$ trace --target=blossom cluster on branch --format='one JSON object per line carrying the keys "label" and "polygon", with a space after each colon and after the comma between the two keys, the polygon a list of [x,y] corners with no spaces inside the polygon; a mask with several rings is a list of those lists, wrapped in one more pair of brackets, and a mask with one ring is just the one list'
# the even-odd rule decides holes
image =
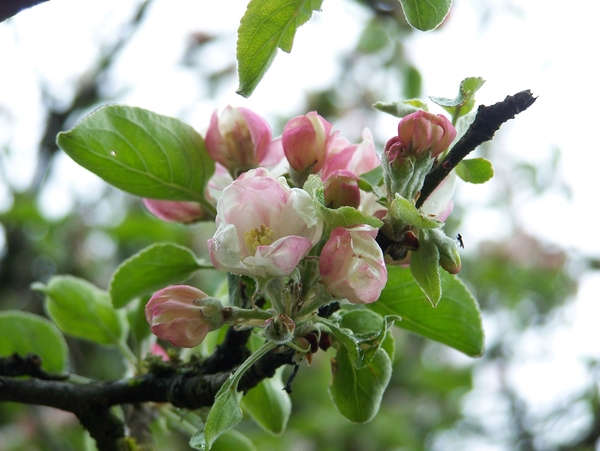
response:
{"label": "blossom cluster on branch", "polygon": [[[214,268],[233,274],[255,278],[257,289],[254,295],[267,301],[267,318],[264,310],[226,307],[193,286],[171,286],[156,293],[146,307],[146,314],[154,334],[176,346],[193,347],[202,342],[208,332],[226,324],[267,328],[265,334],[277,343],[291,342],[315,330],[312,318],[320,307],[335,301],[362,304],[376,302],[387,282],[386,257],[376,239],[380,227],[397,243],[407,236],[414,237],[406,246],[402,259],[387,257],[388,263],[401,260],[400,264],[409,264],[411,251],[419,250],[418,223],[406,219],[407,211],[426,222],[428,228],[440,228],[451,211],[455,176],[448,177],[418,212],[414,206],[425,177],[439,156],[446,151],[457,134],[447,117],[420,110],[403,118],[398,124],[398,135],[391,138],[385,146],[382,166],[370,130],[364,129],[361,143],[355,144],[340,135],[333,125],[315,112],[293,118],[285,126],[281,137],[273,139],[269,125],[261,116],[247,109],[228,107],[221,114],[213,113],[206,135],[206,150],[217,165],[215,174],[207,184],[207,197],[216,203],[216,232],[207,244]],[[161,219],[187,223],[206,218],[201,205],[191,206],[189,202],[143,199],[149,211]],[[382,171],[381,182],[361,190],[361,176],[371,171]],[[458,253],[450,251],[450,264],[442,266],[454,274],[461,268]],[[405,202],[403,213],[396,208],[397,198]],[[301,355],[311,350],[298,348]]]}

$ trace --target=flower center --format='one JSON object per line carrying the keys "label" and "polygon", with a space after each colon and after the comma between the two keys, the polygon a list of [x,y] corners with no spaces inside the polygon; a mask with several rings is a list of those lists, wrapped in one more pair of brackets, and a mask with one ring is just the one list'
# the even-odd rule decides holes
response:
{"label": "flower center", "polygon": [[268,227],[262,225],[258,228],[255,228],[251,230],[244,233],[244,237],[245,243],[250,254],[254,255],[258,246],[263,246],[272,244],[274,240],[274,231]]}

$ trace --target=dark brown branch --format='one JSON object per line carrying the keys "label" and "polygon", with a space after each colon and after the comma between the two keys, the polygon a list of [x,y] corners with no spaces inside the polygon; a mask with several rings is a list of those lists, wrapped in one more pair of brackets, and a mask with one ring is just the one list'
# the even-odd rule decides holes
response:
{"label": "dark brown branch", "polygon": [[481,144],[491,139],[503,123],[513,118],[533,104],[536,99],[529,89],[508,97],[502,101],[490,106],[479,106],[475,119],[467,131],[449,152],[444,160],[437,164],[426,177],[420,196],[416,203],[418,209],[428,197],[460,161]]}
{"label": "dark brown branch", "polygon": [[11,377],[28,376],[43,380],[65,380],[70,377],[67,375],[57,375],[46,372],[42,368],[42,360],[38,355],[30,353],[23,357],[16,353],[11,356],[4,358],[0,358],[0,376],[7,376]]}
{"label": "dark brown branch", "polygon": [[[30,404],[49,406],[74,413],[83,425],[96,440],[100,451],[121,450],[124,436],[124,428],[122,422],[109,410],[112,406],[153,402],[168,402],[179,408],[195,409],[212,405],[217,392],[230,375],[247,357],[249,353],[245,347],[250,331],[236,331],[230,329],[225,340],[211,357],[204,362],[193,366],[180,365],[179,367],[158,367],[145,374],[131,379],[105,382],[94,382],[87,384],[76,384],[69,381],[29,379],[16,379],[9,376],[10,371],[0,373],[0,401],[9,401]],[[279,347],[260,359],[242,377],[238,389],[247,392],[265,378],[273,377],[277,368],[283,365],[292,363],[294,352],[287,347]]]}
{"label": "dark brown branch", "polygon": [[0,3],[0,22],[1,22],[15,15],[23,10],[48,1],[49,0],[2,0]]}

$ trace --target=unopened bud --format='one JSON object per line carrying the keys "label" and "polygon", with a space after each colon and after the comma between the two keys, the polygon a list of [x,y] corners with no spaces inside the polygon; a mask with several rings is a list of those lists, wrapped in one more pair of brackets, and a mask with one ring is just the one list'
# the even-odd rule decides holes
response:
{"label": "unopened bud", "polygon": [[457,274],[461,269],[461,260],[457,245],[456,239],[446,236],[441,229],[430,229],[429,235],[434,243],[437,247],[439,252],[439,265],[450,274]]}
{"label": "unopened bud", "polygon": [[145,314],[153,334],[162,339],[168,341],[175,346],[191,348],[201,343],[209,332],[220,328],[224,323],[221,303],[217,299],[211,298],[205,293],[198,289],[187,285],[175,285],[163,289],[154,294],[145,307]]}
{"label": "unopened bud", "polygon": [[314,174],[319,172],[324,165],[329,144],[335,138],[336,134],[332,132],[333,126],[314,111],[303,116],[299,116],[292,119],[285,125],[282,137],[283,150],[292,170],[301,181],[307,178],[310,173]]}
{"label": "unopened bud", "polygon": [[144,198],[143,203],[150,213],[166,222],[192,223],[200,220],[204,218],[205,214],[200,204],[196,202],[176,201],[170,201]]}
{"label": "unopened bud", "polygon": [[294,337],[295,324],[293,320],[284,314],[279,313],[278,315],[265,321],[264,334],[267,339],[278,344],[284,344],[290,342]]}
{"label": "unopened bud", "polygon": [[268,153],[271,140],[271,131],[267,122],[260,116],[252,111],[245,108],[235,108],[228,106],[219,116],[215,110],[212,116],[206,135],[205,143],[207,151],[212,159],[226,167],[234,178],[241,173],[258,166]]}
{"label": "unopened bud", "polygon": [[358,176],[347,170],[338,170],[331,173],[324,183],[324,191],[325,205],[329,208],[335,209],[344,206],[348,206],[358,208],[361,200],[358,182]]}

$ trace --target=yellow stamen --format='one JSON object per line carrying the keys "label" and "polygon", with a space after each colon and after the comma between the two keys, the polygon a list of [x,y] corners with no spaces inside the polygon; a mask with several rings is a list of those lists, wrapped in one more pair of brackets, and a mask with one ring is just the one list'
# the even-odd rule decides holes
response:
{"label": "yellow stamen", "polygon": [[244,233],[244,240],[248,250],[252,256],[254,255],[258,246],[269,245],[273,243],[274,239],[274,231],[267,227],[262,224],[259,228],[255,228],[251,230]]}

